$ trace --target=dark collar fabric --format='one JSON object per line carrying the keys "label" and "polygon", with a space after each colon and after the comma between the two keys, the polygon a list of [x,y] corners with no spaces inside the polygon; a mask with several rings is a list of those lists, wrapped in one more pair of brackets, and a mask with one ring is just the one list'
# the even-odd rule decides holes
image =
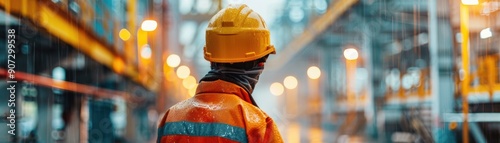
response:
{"label": "dark collar fabric", "polygon": [[212,81],[221,80],[235,84],[239,86],[245,90],[249,96],[250,100],[253,105],[258,106],[251,95],[254,89],[254,88],[258,81],[259,77],[262,72],[264,68],[263,66],[253,65],[254,67],[250,69],[247,69],[235,68],[227,66],[215,64],[212,64],[211,69],[200,81]]}

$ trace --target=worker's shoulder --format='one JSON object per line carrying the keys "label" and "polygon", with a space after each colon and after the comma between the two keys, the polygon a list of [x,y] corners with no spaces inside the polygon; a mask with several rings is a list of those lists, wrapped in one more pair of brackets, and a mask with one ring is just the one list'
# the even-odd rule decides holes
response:
{"label": "worker's shoulder", "polygon": [[[230,108],[228,109],[235,111],[240,111],[240,115],[241,113],[246,119],[247,117],[247,122],[263,123],[269,116],[262,110],[256,106],[242,99],[236,95],[232,94],[219,94],[218,98],[223,99],[220,101],[225,101],[223,102],[227,103],[226,108]],[[208,96],[198,96],[202,98]]]}
{"label": "worker's shoulder", "polygon": [[171,107],[170,108],[169,110],[185,110],[189,108],[198,107],[206,107],[210,106],[211,107],[226,108],[230,108],[237,105],[242,104],[245,102],[238,97],[234,95],[230,94],[212,93],[205,93],[196,95],[195,96],[177,103]]}
{"label": "worker's shoulder", "polygon": [[196,108],[206,108],[219,111],[223,110],[240,111],[247,114],[251,113],[255,116],[269,117],[261,109],[247,102],[240,98],[236,95],[232,94],[216,93],[202,93],[204,94],[199,94],[193,97],[180,102],[176,104],[169,109],[171,111],[181,110],[183,111],[192,109],[196,111]]}

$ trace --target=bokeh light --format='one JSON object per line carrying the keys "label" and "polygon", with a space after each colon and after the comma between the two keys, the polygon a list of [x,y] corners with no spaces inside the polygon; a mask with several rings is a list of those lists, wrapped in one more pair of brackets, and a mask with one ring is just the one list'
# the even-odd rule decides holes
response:
{"label": "bokeh light", "polygon": [[141,57],[146,59],[150,59],[152,55],[152,52],[150,46],[147,44],[143,46],[141,50]]}
{"label": "bokeh light", "polygon": [[154,31],[157,27],[157,22],[154,20],[145,20],[141,25],[141,29],[144,31]]}
{"label": "bokeh light", "polygon": [[189,89],[194,88],[196,84],[196,79],[192,76],[188,76],[187,78],[183,79],[182,83],[184,87],[184,88]]}
{"label": "bokeh light", "polygon": [[121,29],[119,32],[119,37],[124,41],[128,41],[126,40],[130,39],[131,33],[126,29]]}
{"label": "bokeh light", "polygon": [[57,66],[59,67],[54,68],[52,71],[52,78],[56,81],[64,81],[66,76],[66,73],[64,68]]}
{"label": "bokeh light", "polygon": [[271,83],[270,90],[270,91],[273,95],[278,96],[282,95],[284,91],[284,88],[282,84],[277,82],[276,82],[272,84]]}
{"label": "bokeh light", "polygon": [[181,61],[180,57],[179,56],[175,54],[172,54],[168,56],[167,60],[167,64],[169,67],[173,67],[174,68],[178,66],[179,66],[179,65]]}
{"label": "bokeh light", "polygon": [[348,60],[356,60],[358,57],[358,53],[356,49],[352,48],[347,48],[349,49],[345,49],[343,55],[344,53],[344,57]]}
{"label": "bokeh light", "polygon": [[285,87],[288,89],[295,89],[297,87],[298,83],[297,79],[293,76],[288,76],[284,79],[284,83],[283,81]]}
{"label": "bokeh light", "polygon": [[317,79],[319,78],[321,74],[321,70],[317,67],[316,66],[312,66],[308,68],[307,73],[308,77],[312,79]]}
{"label": "bokeh light", "polygon": [[193,97],[196,93],[196,91],[198,84],[195,84],[193,88],[188,89],[188,92],[189,96]]}
{"label": "bokeh light", "polygon": [[186,78],[190,75],[190,71],[189,67],[185,66],[180,66],[176,71],[177,76],[182,79]]}

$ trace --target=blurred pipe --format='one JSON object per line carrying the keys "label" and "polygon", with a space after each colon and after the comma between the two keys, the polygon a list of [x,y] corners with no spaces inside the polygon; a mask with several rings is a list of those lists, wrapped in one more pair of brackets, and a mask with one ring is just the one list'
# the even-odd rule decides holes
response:
{"label": "blurred pipe", "polygon": [[[468,114],[468,121],[471,122],[500,122],[500,113],[472,113]],[[443,122],[463,122],[463,113],[444,113],[443,116]]]}
{"label": "blurred pipe", "polygon": [[[142,99],[135,97],[131,96],[129,93],[120,91],[105,89],[93,86],[86,85],[72,82],[57,80],[48,77],[40,76],[22,72],[16,71],[15,76],[16,81],[25,81],[30,82],[37,85],[48,87],[71,91],[84,94],[93,95],[98,98],[112,98],[118,96],[129,102],[136,103],[141,101]],[[0,67],[0,77],[7,77],[8,73],[6,69]]]}
{"label": "blurred pipe", "polygon": [[125,41],[125,48],[124,46],[125,52],[125,56],[127,60],[127,65],[132,65],[137,57],[134,47],[135,37],[132,35],[136,35],[136,0],[128,0],[127,3],[127,14],[126,16],[128,17],[127,28],[130,32],[130,36],[131,35],[129,40]]}
{"label": "blurred pipe", "polygon": [[312,22],[310,26],[300,35],[299,35],[288,44],[282,51],[278,51],[278,54],[276,54],[276,59],[272,60],[268,62],[266,67],[269,67],[270,70],[278,70],[282,68],[286,64],[298,53],[306,47],[309,43],[313,42],[316,37],[320,35],[342,15],[346,10],[354,5],[359,0],[337,0],[331,4],[325,14],[322,15]]}
{"label": "blurred pipe", "polygon": [[462,108],[464,115],[463,130],[462,134],[464,143],[468,143],[469,142],[468,131],[468,115],[467,115],[469,111],[468,98],[467,99],[469,84],[469,11],[467,6],[461,3],[460,4],[460,29],[462,36],[462,45],[461,49],[462,63],[462,68],[464,76],[461,86],[462,86]]}

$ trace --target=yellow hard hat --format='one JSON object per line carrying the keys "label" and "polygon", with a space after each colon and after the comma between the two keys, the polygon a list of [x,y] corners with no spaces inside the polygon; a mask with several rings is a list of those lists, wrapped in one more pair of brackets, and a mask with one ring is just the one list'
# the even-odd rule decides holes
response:
{"label": "yellow hard hat", "polygon": [[226,8],[221,10],[214,16],[211,19],[206,30],[206,44],[204,48],[204,58],[210,62],[225,63],[234,63],[250,61],[258,59],[270,54],[275,54],[276,52],[274,46],[270,44],[270,34],[264,21],[261,16],[244,4],[239,4],[235,5],[230,5]]}

